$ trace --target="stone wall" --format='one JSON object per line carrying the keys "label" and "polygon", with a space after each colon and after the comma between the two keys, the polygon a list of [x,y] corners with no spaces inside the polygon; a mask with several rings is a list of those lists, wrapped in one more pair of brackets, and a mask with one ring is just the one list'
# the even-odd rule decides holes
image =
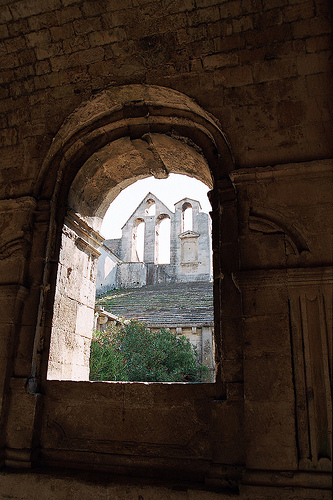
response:
{"label": "stone wall", "polygon": [[119,261],[115,255],[103,244],[99,249],[101,254],[98,260],[97,266],[96,285],[96,290],[97,294],[104,293],[111,289],[117,288],[117,265]]}
{"label": "stone wall", "polygon": [[[2,472],[0,495],[18,498],[35,496],[35,484],[48,493],[61,483],[56,495],[60,498],[72,490],[89,492],[89,486],[78,479],[56,481],[55,469],[74,467],[124,474],[122,493],[143,496],[143,489],[128,487],[131,476],[150,477],[152,482],[164,480],[170,497],[200,496],[202,492],[183,485],[199,483],[208,498],[215,498],[208,488],[238,493],[241,498],[331,498],[330,398],[329,383],[332,266],[330,233],[332,229],[331,4],[330,0],[150,0],[34,0],[9,0],[1,3],[0,159],[0,295],[1,299],[0,338],[0,462],[7,467],[52,467],[50,475]],[[77,213],[84,229],[98,230],[107,206],[124,187],[145,176],[165,177],[169,171],[194,176],[211,186],[213,241],[215,332],[217,375],[215,384],[192,386],[113,384],[46,380],[62,229],[68,207]],[[101,477],[92,487],[102,498],[107,496]],[[151,497],[161,497],[161,486],[152,486]]]}
{"label": "stone wall", "polygon": [[[105,267],[107,260],[107,249],[100,248],[102,253],[98,263],[97,276],[97,294],[112,288],[128,288],[160,283],[202,281],[209,281],[212,277],[211,225],[208,214],[201,212],[200,202],[186,198],[175,204],[175,212],[170,211],[154,194],[148,193],[126,222],[122,228],[122,236],[119,242],[119,261],[116,269],[117,257],[108,256],[114,261],[111,269],[115,268],[112,274],[105,276]],[[169,245],[170,263],[159,263],[159,244],[160,221],[166,218],[170,220],[170,234],[169,243],[163,243]],[[188,205],[192,209],[191,215],[192,223],[190,231],[185,231],[183,220],[184,207]],[[139,223],[144,225],[142,244],[143,254],[140,261],[137,246],[138,237],[137,232]],[[116,246],[117,240],[106,240],[106,245],[110,247]],[[147,207],[154,205],[154,215],[149,215]]]}
{"label": "stone wall", "polygon": [[[32,7],[22,0],[9,2],[1,6],[2,33],[2,136],[3,192],[7,195],[23,196],[30,189],[53,137],[66,117],[82,102],[108,85],[142,82],[170,87],[189,95],[220,120],[228,135],[237,164],[241,166],[256,166],[327,157],[332,153],[330,119],[327,106],[330,90],[330,2],[326,0],[291,2],[284,0],[236,0],[232,2],[200,0],[195,5],[194,0],[183,2],[124,2],[64,1],[58,0],[36,1]],[[22,181],[22,157],[27,167]],[[17,167],[6,171],[7,162]]]}
{"label": "stone wall", "polygon": [[97,263],[100,253],[97,249],[101,243],[101,239],[95,239],[97,235],[84,235],[84,228],[80,226],[80,220],[76,217],[68,216],[63,227],[54,302],[50,349],[47,376],[49,380],[89,380],[90,345],[94,323],[95,303],[95,292],[96,288],[95,281]]}

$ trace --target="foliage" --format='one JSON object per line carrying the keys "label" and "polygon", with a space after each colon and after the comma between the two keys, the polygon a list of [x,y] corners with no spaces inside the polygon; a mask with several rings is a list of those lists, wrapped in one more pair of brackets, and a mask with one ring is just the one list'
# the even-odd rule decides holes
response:
{"label": "foliage", "polygon": [[94,332],[91,345],[90,370],[90,380],[121,381],[173,382],[182,381],[187,381],[191,382],[200,381],[208,372],[207,368],[199,364],[196,359],[196,350],[185,336],[177,336],[164,328],[156,332],[149,331],[145,325],[136,321],[132,321],[120,327],[111,327],[107,332]]}

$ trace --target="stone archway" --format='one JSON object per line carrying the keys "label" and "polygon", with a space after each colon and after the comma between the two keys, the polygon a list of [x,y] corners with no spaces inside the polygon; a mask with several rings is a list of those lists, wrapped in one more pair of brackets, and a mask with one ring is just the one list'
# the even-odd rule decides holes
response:
{"label": "stone archway", "polygon": [[[221,419],[230,406],[215,404],[228,398],[226,387],[232,383],[239,384],[242,376],[241,317],[239,291],[232,277],[239,267],[237,211],[235,192],[229,174],[233,168],[233,159],[224,134],[215,119],[186,96],[169,89],[139,85],[108,89],[80,107],[66,120],[55,138],[43,164],[35,194],[49,221],[44,258],[44,271],[41,287],[38,320],[33,348],[31,377],[29,381],[29,394],[35,406],[31,414],[31,449],[22,442],[25,463],[33,462],[33,447],[39,448],[38,463],[43,466],[60,463],[66,467],[78,462],[84,467],[113,470],[149,471],[152,465],[165,474],[172,474],[181,469],[181,476],[203,479],[214,464],[215,445],[210,436],[213,411]],[[98,230],[106,208],[119,191],[136,180],[151,175],[164,178],[170,171],[196,177],[212,187],[210,198],[212,206],[214,276],[214,303],[217,376],[215,384],[142,385],[118,384],[50,380],[46,378],[55,294],[63,228],[68,227],[72,245],[85,263],[92,262],[100,242]],[[242,395],[230,402],[239,422],[242,417]],[[62,277],[70,277],[74,271],[72,266],[64,267]],[[236,358],[233,347],[236,342],[238,346]],[[223,319],[224,332],[222,337],[220,325]],[[43,402],[43,410],[38,410],[39,402]],[[144,441],[145,449],[137,452]]]}
{"label": "stone archway", "polygon": [[[98,232],[103,217],[109,205],[121,190],[136,180],[152,175],[158,178],[166,178],[170,172],[181,173],[197,178],[213,188],[212,197],[219,204],[216,188],[218,184],[225,183],[232,189],[228,175],[233,168],[233,159],[225,136],[216,120],[188,97],[171,89],[142,85],[131,85],[107,89],[81,106],[65,121],[54,140],[43,164],[37,186],[40,197],[52,199],[51,221],[48,242],[53,242],[47,249],[44,277],[45,287],[42,294],[40,309],[57,311],[52,305],[54,294],[48,292],[47,284],[55,281],[61,236],[61,230],[65,219],[72,244],[70,253],[79,252],[91,276],[94,272],[94,262],[98,255],[97,249],[101,241]],[[41,313],[34,347],[40,345],[39,338],[45,338],[48,348],[51,323],[51,314]],[[47,365],[46,349],[42,356],[35,349],[32,375],[38,379],[40,374],[44,379]],[[85,315],[89,309],[91,315],[93,297],[90,289],[90,298],[84,300],[85,308],[77,322],[73,319],[69,328],[75,331],[87,323]],[[60,281],[65,281],[73,267],[66,261]],[[87,352],[89,337],[87,331],[84,335],[87,341],[80,339],[81,348]],[[82,300],[75,295],[76,307],[82,309]],[[69,305],[66,316],[75,315]],[[66,309],[58,303],[58,313]],[[59,337],[65,333],[60,328]],[[73,349],[80,345],[74,342]],[[82,377],[87,380],[87,374]]]}

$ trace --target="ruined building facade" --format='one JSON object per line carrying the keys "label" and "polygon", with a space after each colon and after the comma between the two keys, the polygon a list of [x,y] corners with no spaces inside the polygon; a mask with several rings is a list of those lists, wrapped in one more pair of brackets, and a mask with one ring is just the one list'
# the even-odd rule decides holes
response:
{"label": "ruined building facade", "polygon": [[[77,498],[230,498],[230,493],[243,500],[276,498],[329,500],[332,457],[331,397],[332,267],[332,100],[331,77],[332,51],[332,10],[330,0],[39,0],[3,0],[0,6],[0,163],[0,483],[0,496],[17,498]],[[63,361],[74,374],[81,363],[81,353],[89,349],[91,331],[86,329],[94,314],[96,266],[102,239],[99,234],[102,218],[113,199],[127,186],[144,177],[165,178],[170,173],[181,173],[201,180],[211,188],[215,356],[216,381],[208,384],[140,384],[92,382],[81,380],[48,380],[47,372],[54,359],[50,350],[52,325],[58,316],[64,317],[54,338]]]}
{"label": "ruined building facade", "polygon": [[[157,331],[162,328],[167,328],[176,335],[185,335],[196,349],[198,360],[210,369],[206,380],[213,381],[215,377],[214,348],[213,332],[214,328],[211,252],[211,227],[209,215],[201,211],[200,202],[186,197],[174,204],[174,213],[152,193],[148,193],[123,226],[121,239],[106,240],[99,249],[100,255],[97,266],[96,288],[97,294],[116,289],[122,289],[119,293],[108,294],[106,301],[107,311],[102,307],[103,299],[97,300],[95,311],[96,329],[104,330],[118,318],[141,320],[151,329]],[[53,378],[63,378],[67,371],[60,369],[53,373]],[[164,239],[161,226],[167,220],[169,225],[164,231]],[[142,234],[139,242],[138,227],[142,224]],[[88,369],[89,363],[88,357],[85,363]],[[132,289],[124,293],[123,288]],[[132,288],[143,288],[137,291]]]}
{"label": "ruined building facade", "polygon": [[[102,254],[99,258],[97,270],[96,287],[97,294],[112,288],[128,288],[155,284],[159,283],[205,281],[210,281],[212,277],[211,248],[211,227],[209,215],[201,211],[201,207],[198,201],[187,198],[181,200],[175,204],[174,213],[152,193],[148,193],[124,225],[122,229],[122,237],[118,240],[106,240],[99,250]],[[143,229],[141,242],[142,246],[142,256],[138,251],[138,228],[142,223]],[[162,246],[169,246],[167,253],[168,263],[161,261]],[[168,220],[170,225],[165,231],[165,240],[161,240],[161,225]]]}

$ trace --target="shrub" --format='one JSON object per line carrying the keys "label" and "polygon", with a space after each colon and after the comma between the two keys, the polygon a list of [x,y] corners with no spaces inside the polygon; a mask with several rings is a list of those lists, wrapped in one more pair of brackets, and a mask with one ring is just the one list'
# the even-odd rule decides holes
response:
{"label": "shrub", "polygon": [[112,327],[106,332],[94,332],[91,345],[90,370],[90,380],[121,381],[174,382],[180,381],[197,382],[207,375],[208,369],[197,362],[196,350],[185,336],[177,336],[165,329],[154,332],[149,331],[145,325],[136,321],[132,321],[121,327]]}

